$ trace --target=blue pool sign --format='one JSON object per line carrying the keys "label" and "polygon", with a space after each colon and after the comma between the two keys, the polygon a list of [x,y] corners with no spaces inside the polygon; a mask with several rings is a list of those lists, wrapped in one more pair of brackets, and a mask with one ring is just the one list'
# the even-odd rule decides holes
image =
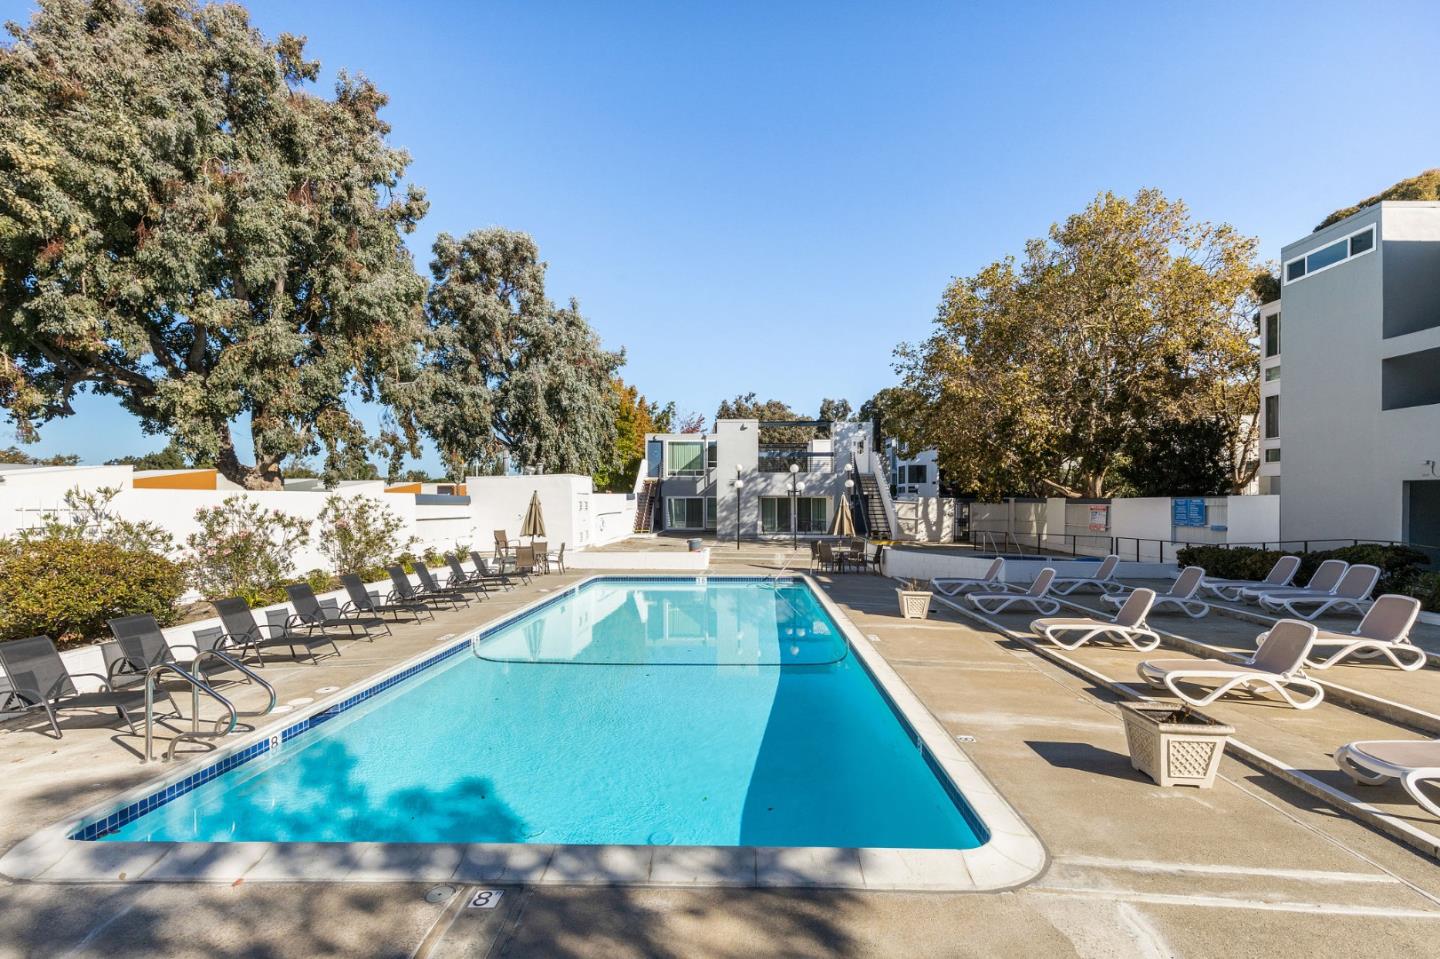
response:
{"label": "blue pool sign", "polygon": [[1206,505],[1203,498],[1173,498],[1172,503],[1172,522],[1175,527],[1204,527],[1206,523]]}

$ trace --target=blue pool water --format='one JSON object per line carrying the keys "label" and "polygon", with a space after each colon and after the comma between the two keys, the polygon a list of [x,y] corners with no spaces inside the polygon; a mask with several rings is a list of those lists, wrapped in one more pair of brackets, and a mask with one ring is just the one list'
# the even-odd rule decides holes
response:
{"label": "blue pool water", "polygon": [[713,579],[664,583],[595,580],[475,643],[473,651],[456,655],[266,753],[160,806],[103,837],[108,840],[468,842],[970,848],[983,842],[983,829],[937,774],[810,589],[802,583]]}

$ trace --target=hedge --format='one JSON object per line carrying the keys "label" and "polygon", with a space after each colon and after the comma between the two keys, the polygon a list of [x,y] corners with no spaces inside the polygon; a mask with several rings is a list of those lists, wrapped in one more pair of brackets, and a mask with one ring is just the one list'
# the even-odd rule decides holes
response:
{"label": "hedge", "polygon": [[1372,544],[1361,544],[1329,550],[1295,553],[1246,547],[1204,546],[1187,547],[1177,552],[1180,567],[1195,565],[1205,568],[1207,575],[1219,578],[1262,580],[1280,557],[1287,555],[1300,555],[1302,563],[1295,579],[1300,585],[1307,581],[1322,562],[1328,559],[1339,559],[1351,564],[1366,564],[1378,566],[1382,572],[1374,594],[1400,593],[1419,597],[1427,610],[1440,611],[1440,574],[1423,572],[1422,568],[1427,562],[1426,555],[1409,547]]}
{"label": "hedge", "polygon": [[9,541],[0,546],[0,639],[12,639],[41,634],[49,635],[61,646],[72,646],[108,636],[107,621],[118,616],[149,613],[163,625],[174,621],[185,586],[182,567],[166,558],[148,551],[127,549],[110,542],[68,538],[48,538],[25,541]]}

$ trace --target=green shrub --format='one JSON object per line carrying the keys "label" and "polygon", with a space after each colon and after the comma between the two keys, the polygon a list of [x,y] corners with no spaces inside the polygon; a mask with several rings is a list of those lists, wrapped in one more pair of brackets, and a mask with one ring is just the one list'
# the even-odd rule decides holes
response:
{"label": "green shrub", "polygon": [[411,540],[402,541],[399,536],[405,525],[402,519],[380,502],[366,496],[346,497],[331,495],[319,515],[320,549],[331,562],[336,573],[366,573],[382,567],[397,553],[411,545]]}
{"label": "green shrub", "polygon": [[1440,612],[1440,572],[1417,572],[1404,592],[1421,600],[1423,609],[1432,612]]}
{"label": "green shrub", "polygon": [[1375,590],[1376,595],[1388,592],[1406,593],[1410,591],[1427,559],[1425,555],[1409,547],[1372,544],[1360,544],[1331,550],[1312,551],[1304,554],[1244,547],[1206,546],[1187,547],[1177,552],[1177,559],[1181,567],[1195,565],[1204,568],[1209,576],[1227,579],[1261,580],[1265,577],[1278,559],[1285,555],[1300,555],[1302,564],[1294,580],[1299,583],[1305,583],[1324,560],[1339,559],[1351,564],[1366,564],[1378,566],[1382,572]]}
{"label": "green shrub", "polygon": [[0,639],[11,639],[40,634],[50,635],[60,646],[76,645],[108,635],[107,620],[124,615],[151,614],[163,625],[176,619],[178,601],[185,589],[182,566],[154,552],[124,548],[114,543],[65,536],[9,542],[0,547]]}
{"label": "green shrub", "polygon": [[193,584],[207,601],[239,595],[252,607],[281,602],[286,598],[282,585],[294,579],[293,552],[309,540],[309,522],[289,514],[264,508],[254,501],[238,495],[226,498],[219,506],[198,509],[195,515],[201,529],[187,538],[189,553],[187,567]]}
{"label": "green shrub", "polygon": [[305,574],[302,581],[309,585],[314,592],[318,594],[335,589],[339,586],[338,580],[332,573],[319,569],[313,569]]}

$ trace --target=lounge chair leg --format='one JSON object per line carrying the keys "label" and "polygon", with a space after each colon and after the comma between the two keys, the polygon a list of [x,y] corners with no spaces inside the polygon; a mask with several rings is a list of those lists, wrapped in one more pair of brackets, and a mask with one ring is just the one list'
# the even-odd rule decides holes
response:
{"label": "lounge chair leg", "polygon": [[1440,817],[1440,805],[1438,805],[1425,795],[1421,788],[1421,783],[1435,781],[1435,775],[1434,770],[1414,770],[1402,777],[1401,782],[1407,793],[1423,808],[1434,816]]}

